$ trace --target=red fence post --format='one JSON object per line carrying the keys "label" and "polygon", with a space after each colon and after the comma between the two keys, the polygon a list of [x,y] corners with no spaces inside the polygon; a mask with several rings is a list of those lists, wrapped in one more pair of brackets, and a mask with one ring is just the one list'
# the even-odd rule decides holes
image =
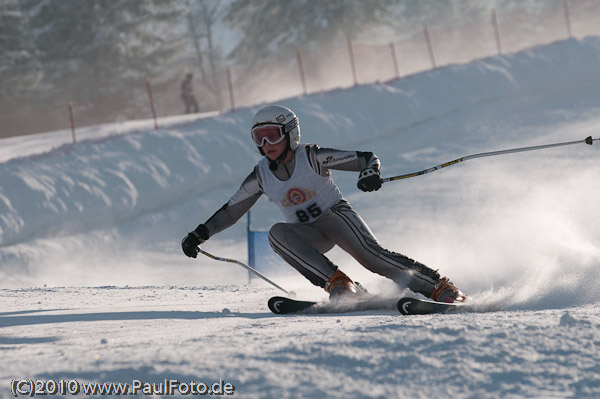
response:
{"label": "red fence post", "polygon": [[492,13],[492,21],[494,32],[498,55],[502,55],[502,50],[500,36],[499,31],[496,14],[495,10],[493,8]]}
{"label": "red fence post", "polygon": [[151,110],[154,121],[154,126],[156,131],[158,129],[157,118],[156,112],[154,104],[151,86],[149,77],[147,77],[146,80],[147,91],[148,93]]}
{"label": "red fence post", "polygon": [[432,69],[436,69],[436,64],[433,49],[430,38],[427,26],[423,24],[423,30],[428,48],[430,59],[432,65]]}
{"label": "red fence post", "polygon": [[231,110],[235,110],[235,103],[234,96],[233,85],[232,80],[230,67],[227,67],[226,69],[228,82],[230,99],[231,105]]}
{"label": "red fence post", "polygon": [[76,139],[75,128],[74,119],[72,109],[72,103],[69,99],[68,104],[68,108],[70,120],[71,129],[72,133],[72,139],[74,145],[76,143]]}
{"label": "red fence post", "polygon": [[568,0],[563,0],[563,7],[564,11],[565,19],[567,34],[569,39],[572,38],[571,28],[570,19],[570,14],[569,9]]}
{"label": "red fence post", "polygon": [[351,68],[353,79],[354,86],[357,86],[358,84],[356,68],[351,39],[348,36],[347,41],[348,49]]}
{"label": "red fence post", "polygon": [[296,50],[296,54],[299,72],[302,85],[303,89],[303,94],[306,95],[307,93],[307,88],[305,76],[303,66],[300,50]]}
{"label": "red fence post", "polygon": [[390,42],[390,48],[392,59],[395,74],[395,78],[399,78],[400,74],[399,73],[399,69],[396,55],[396,51],[395,46],[393,42]]}

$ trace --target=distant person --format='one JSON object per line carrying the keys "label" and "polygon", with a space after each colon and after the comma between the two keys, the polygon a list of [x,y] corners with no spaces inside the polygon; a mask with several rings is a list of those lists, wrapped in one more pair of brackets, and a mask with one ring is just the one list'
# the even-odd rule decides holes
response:
{"label": "distant person", "polygon": [[181,87],[181,97],[185,105],[185,114],[195,113],[199,112],[199,108],[195,96],[193,92],[193,74],[188,73],[182,82]]}
{"label": "distant person", "polygon": [[332,179],[331,170],[359,171],[357,186],[361,191],[376,191],[383,185],[380,176],[380,161],[373,152],[345,151],[320,147],[314,144],[300,144],[300,123],[292,110],[279,106],[268,106],[258,111],[252,123],[251,136],[260,153],[265,156],[244,181],[235,195],[209,219],[187,235],[182,242],[182,249],[187,256],[196,258],[198,251],[198,246],[215,234],[231,226],[245,214],[256,202],[263,193],[279,207],[286,219],[286,223],[276,223],[269,231],[269,241],[274,251],[315,285],[324,288],[332,298],[349,295],[360,295],[365,292],[324,255],[336,245],[348,253],[368,270],[391,279],[399,285],[410,289],[436,301],[453,303],[463,301],[467,298],[454,284],[434,270],[401,254],[388,251],[381,246],[367,225],[344,197]]}

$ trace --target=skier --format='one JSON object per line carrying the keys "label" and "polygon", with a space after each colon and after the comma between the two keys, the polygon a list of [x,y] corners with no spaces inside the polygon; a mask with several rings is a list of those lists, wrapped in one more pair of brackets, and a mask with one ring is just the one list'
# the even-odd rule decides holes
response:
{"label": "skier", "polygon": [[181,97],[184,103],[185,107],[185,114],[195,113],[199,113],[199,107],[194,94],[193,85],[193,73],[188,73],[185,77],[181,84]]}
{"label": "skier", "polygon": [[231,226],[253,206],[262,194],[266,194],[269,200],[278,205],[285,217],[286,223],[276,223],[269,231],[269,241],[274,251],[315,285],[322,287],[334,298],[344,295],[360,295],[365,291],[359,284],[355,283],[324,255],[336,245],[351,255],[363,266],[373,272],[391,279],[399,284],[436,301],[445,302],[462,302],[467,298],[454,284],[434,270],[401,254],[388,251],[381,246],[367,225],[344,197],[331,177],[330,169],[360,172],[357,187],[363,191],[377,191],[382,185],[379,159],[371,152],[345,151],[320,147],[314,144],[301,144],[299,120],[292,110],[281,106],[268,106],[257,111],[252,123],[251,136],[263,158],[244,181],[239,189],[222,208],[183,239],[181,248],[187,256],[195,258],[200,244],[219,232]]}

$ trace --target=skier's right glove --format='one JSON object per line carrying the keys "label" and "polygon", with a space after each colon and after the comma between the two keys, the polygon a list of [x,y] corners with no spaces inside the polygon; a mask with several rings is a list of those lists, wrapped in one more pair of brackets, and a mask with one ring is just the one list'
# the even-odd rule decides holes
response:
{"label": "skier's right glove", "polygon": [[376,191],[382,186],[382,183],[379,172],[374,168],[367,168],[362,170],[360,174],[358,179],[357,186],[360,190],[367,192]]}
{"label": "skier's right glove", "polygon": [[196,229],[188,234],[182,241],[182,250],[188,257],[195,258],[197,257],[198,250],[198,246],[204,242],[209,239],[209,233],[208,229],[204,224],[200,224]]}

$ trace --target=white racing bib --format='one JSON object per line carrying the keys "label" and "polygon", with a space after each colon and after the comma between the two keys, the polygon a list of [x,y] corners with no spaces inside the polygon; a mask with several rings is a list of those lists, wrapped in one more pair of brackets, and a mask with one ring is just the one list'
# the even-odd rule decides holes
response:
{"label": "white racing bib", "polygon": [[324,212],[340,201],[344,197],[329,174],[325,177],[319,175],[311,167],[305,149],[306,145],[300,145],[295,152],[295,168],[291,178],[286,181],[281,181],[269,170],[267,157],[258,162],[262,183],[262,187],[269,200],[279,206],[287,223],[309,223],[314,221]]}

